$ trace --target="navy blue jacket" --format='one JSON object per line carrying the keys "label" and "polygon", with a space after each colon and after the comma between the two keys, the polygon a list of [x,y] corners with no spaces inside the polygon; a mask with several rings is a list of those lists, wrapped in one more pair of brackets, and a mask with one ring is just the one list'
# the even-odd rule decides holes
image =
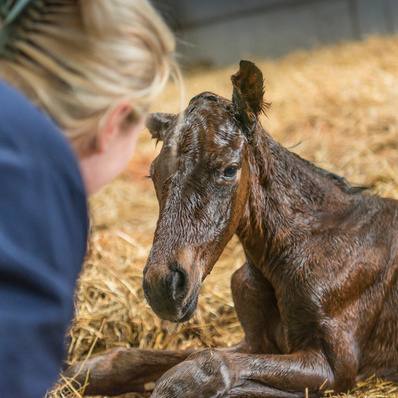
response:
{"label": "navy blue jacket", "polygon": [[53,122],[27,100],[24,96],[0,80],[0,398],[42,398],[47,390],[55,382],[64,358],[65,333],[73,315],[73,296],[76,280],[81,269],[86,249],[88,219],[84,187],[76,159],[69,145]]}

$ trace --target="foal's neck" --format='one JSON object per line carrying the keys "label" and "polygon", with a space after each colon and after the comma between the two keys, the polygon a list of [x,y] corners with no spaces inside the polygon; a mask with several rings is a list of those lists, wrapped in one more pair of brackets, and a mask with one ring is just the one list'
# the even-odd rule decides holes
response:
{"label": "foal's neck", "polygon": [[323,223],[333,220],[336,215],[344,213],[348,208],[351,196],[324,172],[284,148],[263,132],[251,146],[249,157],[251,179],[246,208],[237,231],[239,237],[245,249],[246,253],[254,264],[260,268],[271,263],[276,262],[286,255],[287,251],[307,237],[317,229],[322,228]]}

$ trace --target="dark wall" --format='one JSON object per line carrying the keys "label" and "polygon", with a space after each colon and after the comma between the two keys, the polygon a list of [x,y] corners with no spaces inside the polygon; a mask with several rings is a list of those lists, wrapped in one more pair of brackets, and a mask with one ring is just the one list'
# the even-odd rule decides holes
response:
{"label": "dark wall", "polygon": [[398,33],[398,0],[155,0],[156,4],[175,31],[179,41],[179,51],[183,56],[183,63],[197,63],[215,65],[226,65],[248,57],[275,58],[297,49],[309,49],[315,46],[351,40],[359,40],[371,35]]}

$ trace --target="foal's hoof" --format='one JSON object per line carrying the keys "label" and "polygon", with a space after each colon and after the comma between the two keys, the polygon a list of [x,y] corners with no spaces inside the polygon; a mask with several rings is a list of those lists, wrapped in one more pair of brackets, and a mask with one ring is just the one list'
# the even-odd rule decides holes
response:
{"label": "foal's hoof", "polygon": [[93,373],[94,379],[97,372],[97,367],[95,366],[97,361],[95,357],[85,361],[81,361],[74,364],[65,370],[63,374],[66,384],[65,388],[71,387],[81,393],[90,393],[90,388],[88,388],[91,373]]}
{"label": "foal's hoof", "polygon": [[218,397],[225,396],[235,381],[235,378],[228,367],[225,360],[226,356],[223,352],[216,350],[204,350],[190,356],[185,360],[168,371],[158,380],[151,398],[179,398]]}

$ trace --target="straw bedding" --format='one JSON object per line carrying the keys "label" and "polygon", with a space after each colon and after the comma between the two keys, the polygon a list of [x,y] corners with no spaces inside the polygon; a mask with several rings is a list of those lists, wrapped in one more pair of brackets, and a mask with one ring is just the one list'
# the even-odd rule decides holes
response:
{"label": "straw bedding", "polygon": [[[72,363],[113,347],[122,346],[163,349],[212,347],[231,345],[242,339],[242,331],[235,316],[229,285],[230,274],[243,263],[243,253],[236,238],[232,240],[202,287],[197,314],[188,322],[178,325],[159,320],[146,304],[141,287],[143,267],[150,249],[158,213],[158,207],[151,181],[147,177],[149,165],[159,149],[146,131],[141,134],[135,155],[125,172],[115,181],[90,199],[92,230],[89,253],[82,272],[76,293],[76,313],[70,332],[71,342],[67,359]],[[299,52],[276,61],[254,60],[263,72],[266,82],[266,97],[273,105],[261,122],[274,138],[297,153],[320,166],[345,177],[353,183],[371,186],[376,194],[398,198],[398,37],[369,38],[361,43],[348,43],[307,52]],[[198,69],[185,74],[186,102],[199,92],[211,90],[230,99],[232,90],[229,76],[237,71],[238,65],[216,70]],[[356,386],[346,397],[398,397],[398,384],[371,379]],[[171,84],[152,110],[177,113],[181,107],[177,88]],[[77,391],[62,392],[56,389],[49,397],[80,397]],[[128,393],[124,398],[140,396]]]}

